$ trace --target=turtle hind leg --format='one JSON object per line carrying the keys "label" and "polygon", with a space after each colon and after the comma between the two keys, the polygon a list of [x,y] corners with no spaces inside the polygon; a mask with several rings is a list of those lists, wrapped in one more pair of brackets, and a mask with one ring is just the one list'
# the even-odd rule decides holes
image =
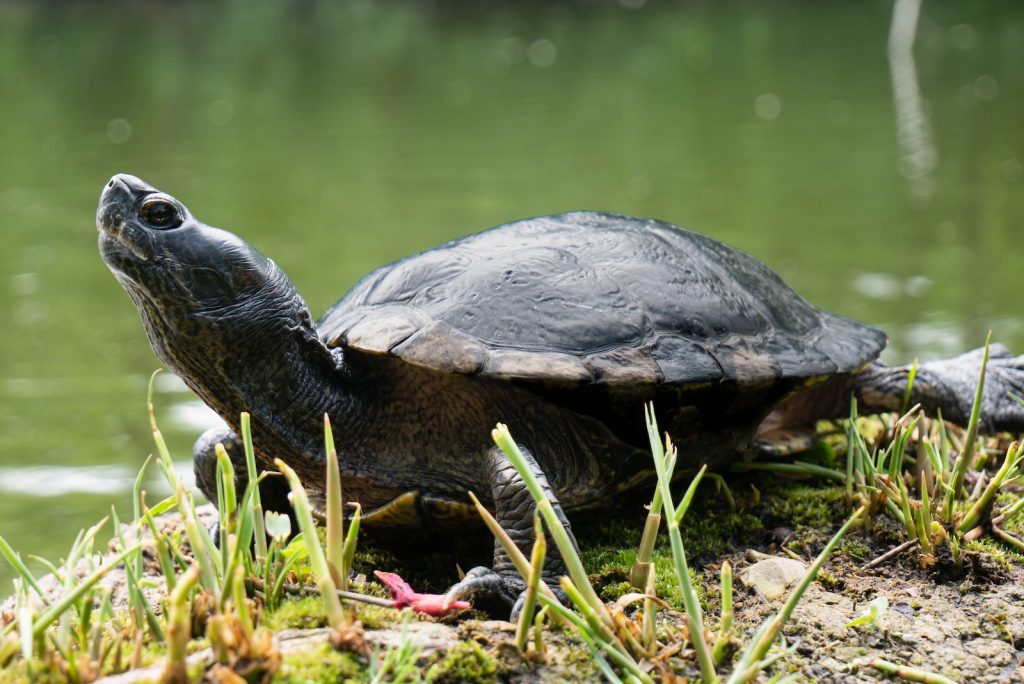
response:
{"label": "turtle hind leg", "polygon": [[[534,541],[533,519],[536,505],[525,484],[503,452],[495,446],[485,452],[495,508],[495,518],[519,549],[529,559]],[[526,584],[502,546],[495,540],[492,568],[480,567],[471,569],[462,580],[449,590],[449,596],[458,599],[470,599],[477,603],[499,603],[512,609],[513,619],[521,608]],[[558,587],[558,578],[566,573],[564,562],[553,544],[549,544],[542,575],[542,579],[563,599],[562,593]],[[575,546],[576,542],[569,527],[569,523],[553,494],[544,474],[527,449],[520,447],[522,452],[545,493],[552,502],[555,512]]]}
{"label": "turtle hind leg", "polygon": [[[919,366],[911,390],[910,405],[919,404],[932,416],[940,410],[944,418],[965,427],[970,418],[984,350],[977,349],[952,358],[924,363]],[[1024,356],[1014,357],[1004,345],[993,344],[990,348],[982,398],[980,427],[985,431],[1024,432],[1024,406],[1019,399],[1024,398]],[[864,372],[851,377],[854,392],[863,410],[899,410],[908,383],[910,367],[889,368],[876,363]]]}
{"label": "turtle hind leg", "polygon": [[[811,427],[816,420],[842,418],[849,415],[851,397],[855,398],[861,414],[901,411],[910,374],[911,366],[891,367],[875,362],[862,372],[836,375],[786,398],[766,418],[759,428],[757,438],[758,446],[773,442],[772,434],[785,429]],[[927,362],[919,366],[912,386],[909,405],[919,404],[934,418],[940,410],[944,418],[965,427],[969,421],[984,350],[977,349],[949,359]],[[990,348],[981,408],[981,429],[990,432],[999,431],[1024,432],[1024,406],[1018,398],[1024,399],[1024,356],[1014,357],[1003,345],[993,344]],[[789,439],[782,439],[785,450],[791,451]]]}
{"label": "turtle hind leg", "polygon": [[[911,403],[920,403],[929,410],[941,409],[943,416],[961,425],[966,425],[969,421],[982,361],[984,350],[978,349],[947,360],[929,362],[920,366],[913,386]],[[1024,355],[1014,357],[1004,345],[994,344],[990,348],[981,406],[981,429],[988,431],[1024,432],[1024,359]]]}
{"label": "turtle hind leg", "polygon": [[790,456],[808,451],[814,447],[818,437],[817,432],[813,426],[796,424],[768,427],[763,424],[758,429],[754,443],[758,453],[766,456],[777,457],[783,457]]}
{"label": "turtle hind leg", "polygon": [[836,419],[849,415],[850,398],[860,380],[848,374],[831,376],[820,382],[803,389],[780,402],[763,420],[758,426],[754,438],[754,446],[759,453],[768,456],[788,456],[809,450],[818,440],[817,421],[823,419]]}

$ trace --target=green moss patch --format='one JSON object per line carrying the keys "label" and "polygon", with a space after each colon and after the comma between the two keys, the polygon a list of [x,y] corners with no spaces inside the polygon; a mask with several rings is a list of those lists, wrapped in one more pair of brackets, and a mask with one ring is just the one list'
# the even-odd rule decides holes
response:
{"label": "green moss patch", "polygon": [[472,639],[457,644],[440,656],[428,669],[426,675],[427,681],[442,684],[481,684],[498,681],[499,663]]}
{"label": "green moss patch", "polygon": [[335,684],[345,682],[363,681],[366,665],[350,653],[337,651],[325,644],[319,647],[295,654],[290,654],[283,659],[282,667],[275,675],[272,681],[276,684]]}

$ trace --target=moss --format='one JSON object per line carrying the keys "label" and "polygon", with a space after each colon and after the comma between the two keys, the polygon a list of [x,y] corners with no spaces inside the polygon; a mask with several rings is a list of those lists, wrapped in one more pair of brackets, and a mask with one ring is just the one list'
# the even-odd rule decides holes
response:
{"label": "moss", "polygon": [[272,681],[279,684],[333,684],[343,682],[362,681],[361,673],[365,670],[365,666],[351,653],[337,651],[326,645],[298,653],[285,655],[281,669],[277,672]]}
{"label": "moss", "polygon": [[[187,666],[187,671],[190,681],[201,681],[207,670],[207,665],[201,661]],[[162,680],[159,684],[163,684]],[[144,684],[143,682],[138,684]]]}
{"label": "moss", "polygon": [[[356,618],[363,626],[366,629],[374,630],[389,627],[402,621],[401,612],[400,610],[367,604],[361,604],[356,607]],[[414,618],[418,614],[413,614]]]}
{"label": "moss", "polygon": [[8,665],[0,671],[0,684],[63,684],[68,681],[68,677],[56,667],[45,667],[36,662],[30,668],[23,660]]}
{"label": "moss", "polygon": [[837,520],[844,517],[846,513],[844,488],[835,486],[819,486],[796,484],[780,480],[772,483],[771,487],[764,492],[765,524],[786,525],[792,527],[799,533],[802,528],[810,528],[816,531],[825,532],[831,530]]}
{"label": "moss", "polygon": [[827,590],[833,592],[839,592],[845,587],[843,580],[824,568],[819,570],[816,581]]}
{"label": "moss", "polygon": [[1024,556],[1014,551],[992,538],[984,538],[967,542],[964,546],[965,551],[976,553],[993,564],[1001,571],[1008,572],[1012,570],[1014,563],[1020,564],[1024,563]]}
{"label": "moss", "polygon": [[762,520],[749,513],[739,512],[717,511],[713,509],[689,511],[682,524],[681,532],[688,560],[703,558],[708,559],[715,559],[734,550],[737,546],[752,541],[763,528]]}
{"label": "moss", "polygon": [[327,622],[321,597],[317,595],[285,600],[273,611],[266,612],[263,617],[263,625],[276,632],[286,629],[310,629],[326,626]]}
{"label": "moss", "polygon": [[[558,632],[560,649],[556,650],[550,649],[545,661],[545,667],[552,673],[551,677],[538,679],[540,681],[554,681],[562,683],[573,682],[599,682],[604,680],[600,670],[591,653],[575,632],[566,630]],[[524,681],[532,681],[528,678],[524,677]],[[551,639],[546,634],[545,639]]]}
{"label": "moss", "polygon": [[[628,583],[629,573],[636,556],[645,516],[642,507],[637,503],[634,516],[611,514],[579,529],[581,558],[601,596],[606,600],[614,600],[632,590]],[[762,531],[762,521],[749,513],[728,510],[717,497],[706,496],[698,498],[684,519],[681,532],[691,575],[701,601],[705,604],[705,595],[700,574],[693,569],[710,560],[716,560],[741,545],[751,543]],[[682,597],[676,580],[669,539],[663,528],[658,538],[653,557],[656,571],[656,594],[677,609],[683,609]]]}
{"label": "moss", "polygon": [[856,537],[846,536],[840,543],[835,553],[837,555],[843,555],[855,561],[866,561],[872,558],[873,552],[869,546],[862,540]]}
{"label": "moss", "polygon": [[458,643],[443,654],[439,656],[437,661],[429,667],[426,673],[426,681],[441,684],[497,682],[498,662],[491,656],[475,641],[470,640]]}
{"label": "moss", "polygon": [[[607,564],[591,577],[603,600],[612,602],[626,594],[637,591],[628,581],[629,572],[635,553],[630,553],[628,564]],[[656,574],[655,595],[664,600],[675,610],[684,610],[682,595],[675,573],[675,567],[671,555],[660,551],[655,553],[654,561]],[[707,598],[701,573],[690,567],[688,569],[690,578],[702,607],[707,610]]]}
{"label": "moss", "polygon": [[[327,626],[327,621],[321,598],[318,595],[286,600],[275,610],[264,615],[262,624],[276,632],[286,629],[309,629]],[[391,626],[402,621],[402,612],[394,609],[362,603],[346,603],[354,607],[356,618],[368,629],[376,629]],[[414,613],[411,618],[419,620],[430,618]]]}
{"label": "moss", "polygon": [[[680,530],[688,559],[705,558],[715,558],[731,550],[738,544],[750,541],[762,528],[762,523],[758,518],[748,513],[727,511],[718,506],[712,506],[705,504],[694,506],[683,520]],[[600,547],[610,546],[613,553],[624,549],[635,551],[639,544],[644,518],[638,515],[636,519],[627,523],[619,519],[610,520],[596,528],[596,534],[589,528],[583,534],[587,546],[603,551]],[[669,553],[669,543],[663,527],[658,539],[658,549]]]}
{"label": "moss", "polygon": [[[47,650],[43,660],[33,659],[29,664],[19,658],[0,667],[0,684],[64,684],[71,680],[67,673],[63,659],[53,650]],[[167,654],[166,644],[154,643],[146,643],[141,652],[140,667],[146,667],[163,661]],[[131,657],[132,644],[123,643],[122,667],[126,667]],[[190,641],[189,653],[199,650],[209,645],[205,639]],[[112,671],[112,658],[108,658],[100,675],[104,676],[118,673]],[[197,671],[196,680],[200,676]]]}

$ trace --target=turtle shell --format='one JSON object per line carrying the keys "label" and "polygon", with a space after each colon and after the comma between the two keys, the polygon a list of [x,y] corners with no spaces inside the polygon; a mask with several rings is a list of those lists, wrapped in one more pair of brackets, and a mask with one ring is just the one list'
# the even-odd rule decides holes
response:
{"label": "turtle shell", "polygon": [[379,268],[365,277],[321,318],[319,331],[328,344],[375,354],[392,354],[411,364],[443,372],[562,385],[591,383],[625,386],[665,384],[680,386],[726,381],[762,385],[780,379],[809,379],[858,369],[877,357],[887,340],[881,331],[813,307],[757,259],[705,236],[660,222],[604,213],[574,212],[514,222],[457,240]]}

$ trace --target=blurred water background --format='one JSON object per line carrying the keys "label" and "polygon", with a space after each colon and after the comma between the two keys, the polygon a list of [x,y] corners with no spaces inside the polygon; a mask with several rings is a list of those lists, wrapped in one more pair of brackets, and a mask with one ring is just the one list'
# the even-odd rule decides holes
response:
{"label": "blurred water background", "polygon": [[[317,315],[374,266],[457,236],[522,217],[585,208],[652,216],[697,229],[755,254],[815,304],[884,327],[892,339],[887,361],[934,358],[979,346],[990,327],[998,339],[1024,352],[1021,258],[1024,224],[1024,5],[1013,2],[923,2],[898,0],[894,38],[892,2],[490,2],[328,2],[32,3],[0,1],[0,534],[23,552],[57,558],[78,531],[116,507],[127,513],[131,481],[152,447],[145,412],[145,383],[157,364],[135,311],[96,253],[94,215],[99,190],[114,171],[132,172],[182,199],[201,220],[239,233],[284,267]],[[184,388],[166,376],[158,386],[158,415],[175,455],[187,466],[192,440],[211,418]],[[10,572],[0,563],[0,593],[7,593]]]}

